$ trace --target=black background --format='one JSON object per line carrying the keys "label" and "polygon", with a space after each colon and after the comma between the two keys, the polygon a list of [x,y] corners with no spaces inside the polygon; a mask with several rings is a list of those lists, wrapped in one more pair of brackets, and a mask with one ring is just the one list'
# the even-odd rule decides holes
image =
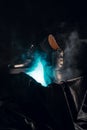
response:
{"label": "black background", "polygon": [[[5,35],[13,32],[16,33],[16,37],[18,37],[26,42],[28,41],[28,42],[32,40],[38,40],[44,37],[44,33],[50,30],[48,29],[59,23],[64,22],[77,23],[80,29],[80,33],[82,34],[82,38],[86,38],[87,25],[86,8],[86,3],[81,3],[81,1],[68,1],[70,2],[62,1],[32,1],[27,0],[23,1],[17,1],[11,0],[13,1],[7,0],[9,1],[2,0],[4,1],[0,1],[0,26],[1,30],[4,30],[4,34],[3,34],[6,38],[10,37]],[[1,34],[2,36],[2,33]]]}

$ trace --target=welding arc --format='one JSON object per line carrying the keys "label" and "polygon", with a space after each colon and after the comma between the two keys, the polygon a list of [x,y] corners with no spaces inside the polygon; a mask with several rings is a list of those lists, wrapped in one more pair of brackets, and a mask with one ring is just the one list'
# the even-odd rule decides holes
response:
{"label": "welding arc", "polygon": [[56,41],[55,37],[51,34],[49,34],[48,38],[48,42],[49,44],[53,50],[57,50],[60,49],[60,48],[57,42]]}

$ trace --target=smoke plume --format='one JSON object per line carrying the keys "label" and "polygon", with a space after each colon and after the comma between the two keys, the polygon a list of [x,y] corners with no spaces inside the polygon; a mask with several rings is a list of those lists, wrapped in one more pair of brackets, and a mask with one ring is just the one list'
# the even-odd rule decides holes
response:
{"label": "smoke plume", "polygon": [[79,65],[80,51],[81,45],[78,33],[77,31],[74,31],[70,33],[65,43],[66,47],[65,45],[64,56],[64,67],[63,78],[64,80],[72,78],[80,75]]}

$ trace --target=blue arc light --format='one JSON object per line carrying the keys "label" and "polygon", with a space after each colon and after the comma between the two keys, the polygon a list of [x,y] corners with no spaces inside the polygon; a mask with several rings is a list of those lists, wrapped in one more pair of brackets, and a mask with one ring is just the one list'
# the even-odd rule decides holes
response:
{"label": "blue arc light", "polygon": [[[40,56],[36,61],[35,65],[33,65],[35,66],[30,69],[29,67],[29,71],[26,72],[26,74],[30,75],[32,77],[38,82],[42,84],[43,86],[47,86],[47,85],[44,78],[44,63],[43,62],[45,61],[41,61],[41,60]],[[33,68],[33,69],[32,70],[32,68]]]}

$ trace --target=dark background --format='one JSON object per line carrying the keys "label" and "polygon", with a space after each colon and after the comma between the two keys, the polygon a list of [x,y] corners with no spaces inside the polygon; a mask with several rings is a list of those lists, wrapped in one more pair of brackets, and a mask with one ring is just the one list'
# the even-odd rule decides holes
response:
{"label": "dark background", "polygon": [[[62,22],[77,23],[80,30],[81,36],[82,38],[86,38],[87,24],[87,19],[86,14],[87,10],[86,7],[86,3],[84,3],[73,1],[66,2],[66,1],[44,1],[33,1],[28,0],[22,1],[17,1],[11,0],[13,1],[7,0],[8,1],[2,0],[4,1],[0,1],[0,26],[1,32],[0,30],[1,37],[8,39],[8,37],[10,37],[15,39],[15,37],[25,42],[25,47],[27,43],[27,42],[36,41],[38,41],[44,38],[45,37],[45,33],[50,32],[51,28]],[[3,36],[2,33],[2,29],[3,31]]]}

